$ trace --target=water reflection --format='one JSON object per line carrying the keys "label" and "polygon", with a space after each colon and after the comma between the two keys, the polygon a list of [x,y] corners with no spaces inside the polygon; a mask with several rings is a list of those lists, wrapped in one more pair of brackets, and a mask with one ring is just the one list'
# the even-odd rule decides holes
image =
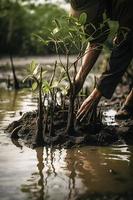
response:
{"label": "water reflection", "polygon": [[[18,92],[16,91],[12,91],[12,92],[7,90],[6,93],[2,91],[4,90],[2,89],[0,89],[0,101],[1,103],[0,108],[1,112],[0,115],[0,119],[3,120],[3,116],[4,117],[6,113],[2,112],[3,111],[7,109],[8,109],[8,112],[12,118],[13,117],[15,116],[15,109],[17,105],[17,101],[16,101],[18,96]],[[10,96],[10,100],[9,98]]]}
{"label": "water reflection", "polygon": [[4,88],[0,88],[0,127],[3,129],[5,127],[14,120],[18,120],[20,118],[20,114],[21,114],[27,111],[36,109],[37,104],[37,100],[35,95],[26,90],[13,91],[2,89]]}
{"label": "water reflection", "polygon": [[83,147],[85,148],[66,150],[57,150],[53,148],[36,148],[37,167],[37,171],[32,173],[30,178],[25,184],[21,185],[21,191],[27,194],[28,199],[42,200],[40,199],[66,199],[70,200],[72,199],[76,199],[85,194],[89,195],[94,194],[106,194],[104,193],[114,194],[132,191],[133,187],[133,175],[130,170],[131,157],[132,153],[128,147],[114,147],[110,149],[106,148],[91,148]]}
{"label": "water reflection", "polygon": [[[89,199],[104,199],[104,194],[109,194],[114,195],[119,194],[123,195],[124,199],[128,199],[125,193],[131,193],[133,196],[133,146],[121,145],[123,146],[103,147],[99,148],[95,147],[87,147],[72,149],[56,149],[52,147],[50,148],[39,148],[32,150],[24,146],[22,141],[11,140],[4,134],[3,129],[12,121],[18,119],[20,111],[25,112],[36,108],[36,99],[29,93],[20,91],[16,94],[10,91],[0,92],[1,96],[0,97],[2,103],[0,105],[0,160],[0,189],[1,199],[12,200],[12,199],[21,200],[19,199],[28,200],[26,199],[41,200],[45,199],[52,200],[60,199],[58,200]],[[111,116],[109,112],[107,116]],[[9,95],[11,96],[9,101]],[[114,199],[120,199],[119,197]],[[110,199],[112,198],[105,198]]]}
{"label": "water reflection", "polygon": [[[21,191],[28,194],[28,199],[34,199],[38,200],[45,199],[49,199],[49,197],[53,199],[60,197],[60,194],[59,189],[63,189],[62,192],[64,191],[65,181],[65,177],[64,179],[62,175],[60,175],[60,165],[59,167],[57,163],[59,162],[63,162],[63,161],[60,155],[62,151],[58,150],[58,151],[52,148],[46,148],[40,147],[42,148],[36,148],[37,166],[38,171],[31,174],[31,178],[27,180],[27,183],[22,185],[21,187]],[[63,200],[63,192],[61,195]],[[57,169],[58,173],[56,171]]]}

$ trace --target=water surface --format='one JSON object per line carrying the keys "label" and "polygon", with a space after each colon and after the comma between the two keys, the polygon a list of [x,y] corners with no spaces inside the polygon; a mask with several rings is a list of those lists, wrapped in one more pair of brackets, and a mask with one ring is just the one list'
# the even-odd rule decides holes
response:
{"label": "water surface", "polygon": [[[23,141],[15,142],[17,141],[11,141],[9,135],[5,134],[4,130],[9,123],[20,118],[22,113],[36,109],[36,97],[31,93],[23,90],[18,92],[10,91],[1,88],[0,91],[0,196],[2,200],[17,200],[21,199],[26,200],[30,199],[37,200],[41,200],[45,199],[52,200],[86,199],[132,199],[133,193],[133,146],[127,146],[126,144],[109,147],[85,147],[66,150],[67,149],[39,148],[33,150],[23,145]],[[110,118],[110,112],[105,114]]]}

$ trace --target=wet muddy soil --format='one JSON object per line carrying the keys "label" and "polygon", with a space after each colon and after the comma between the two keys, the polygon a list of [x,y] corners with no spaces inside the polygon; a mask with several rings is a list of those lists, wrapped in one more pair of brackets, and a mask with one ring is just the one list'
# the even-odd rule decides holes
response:
{"label": "wet muddy soil", "polygon": [[[105,119],[104,115],[102,121],[90,122],[86,120],[80,123],[75,121],[75,131],[69,135],[66,133],[67,117],[67,107],[64,111],[59,105],[55,109],[53,122],[52,129],[52,133],[50,133],[50,115],[48,116],[47,121],[47,128],[45,122],[45,112],[44,115],[44,120],[45,134],[43,129],[42,136],[43,140],[39,146],[50,146],[52,145],[58,147],[68,148],[87,145],[101,146],[105,146],[115,144],[122,144],[123,142],[129,144],[133,144],[133,118],[127,119],[128,120],[115,121],[115,117],[114,119],[115,123],[109,124]],[[19,140],[17,139],[22,139],[27,146],[33,148],[39,145],[35,143],[37,131],[37,119],[38,115],[37,111],[26,112],[18,121],[15,121],[8,126],[6,130],[10,135],[12,139]],[[115,107],[118,109],[118,105],[114,97],[115,103],[113,107],[110,102],[107,106],[105,99],[102,102],[103,105],[102,110],[103,112],[110,108]],[[113,116],[110,114],[110,118],[112,121]]]}

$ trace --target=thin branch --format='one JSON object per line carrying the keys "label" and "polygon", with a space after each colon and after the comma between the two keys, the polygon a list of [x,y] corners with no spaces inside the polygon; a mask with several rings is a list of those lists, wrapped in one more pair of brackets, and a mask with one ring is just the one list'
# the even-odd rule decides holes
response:
{"label": "thin branch", "polygon": [[50,86],[51,87],[53,83],[54,77],[55,79],[55,74],[57,66],[57,61],[55,61],[53,73],[49,84]]}
{"label": "thin branch", "polygon": [[69,72],[69,54],[67,53],[66,55],[67,59],[66,57],[67,61],[66,68],[66,72],[70,85],[71,88],[72,84],[72,83]]}
{"label": "thin branch", "polygon": [[80,56],[70,65],[69,70],[74,64],[75,63],[79,61],[79,60],[89,52],[93,50],[99,50],[97,49],[103,45],[100,45],[96,47],[95,48],[86,50],[84,54],[83,55],[81,51],[81,56]]}

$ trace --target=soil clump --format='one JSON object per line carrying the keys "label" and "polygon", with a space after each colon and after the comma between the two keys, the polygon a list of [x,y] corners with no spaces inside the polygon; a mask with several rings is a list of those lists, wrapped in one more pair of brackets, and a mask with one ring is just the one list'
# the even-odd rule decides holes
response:
{"label": "soil clump", "polygon": [[[86,145],[101,146],[105,146],[119,144],[133,144],[133,118],[127,119],[129,120],[118,121],[114,124],[110,125],[109,126],[105,120],[93,122],[85,120],[82,123],[75,121],[75,130],[73,133],[69,134],[66,133],[67,118],[68,112],[66,107],[63,111],[60,106],[56,106],[53,119],[52,134],[49,134],[50,126],[50,115],[48,116],[47,121],[47,126],[44,121],[45,131],[45,135],[43,132],[43,140],[40,146],[54,146],[58,148],[68,148],[82,146]],[[18,121],[15,121],[9,125],[5,131],[9,133],[12,139],[13,140],[17,140],[21,139],[24,141],[25,145],[29,147],[34,148],[38,146],[35,142],[37,126],[37,120],[38,112],[36,111],[26,112]],[[105,105],[102,109],[102,112],[112,107],[112,105],[106,105],[105,99],[101,102]],[[116,101],[114,96],[114,102],[116,102],[114,105],[118,108],[117,99]],[[45,119],[45,112],[44,117]]]}

